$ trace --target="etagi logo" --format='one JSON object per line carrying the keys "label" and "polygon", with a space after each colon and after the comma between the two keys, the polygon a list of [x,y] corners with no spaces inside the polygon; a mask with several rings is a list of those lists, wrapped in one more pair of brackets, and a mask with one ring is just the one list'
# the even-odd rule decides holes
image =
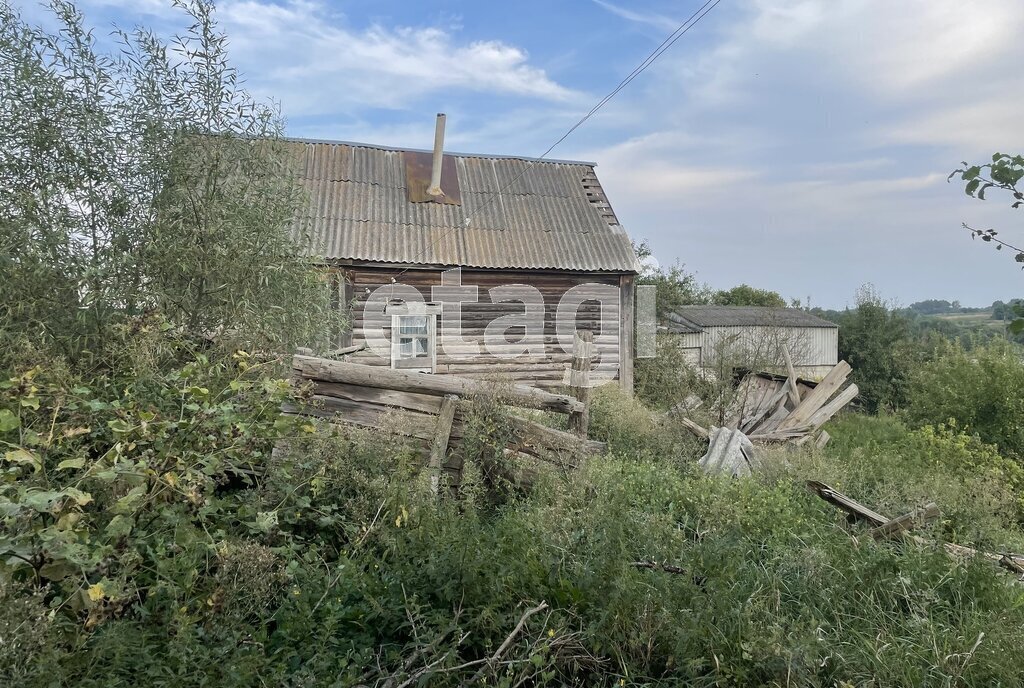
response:
{"label": "etagi logo", "polygon": [[577,324],[583,322],[595,334],[594,385],[610,381],[617,376],[621,351],[620,327],[635,327],[634,350],[636,358],[651,358],[656,352],[655,287],[644,285],[636,287],[635,311],[625,304],[618,286],[594,282],[575,285],[560,294],[556,303],[548,303],[539,289],[529,284],[515,283],[482,289],[476,285],[463,285],[461,267],[442,272],[440,285],[431,286],[429,302],[416,287],[398,282],[376,288],[363,303],[363,334],[368,350],[385,359],[390,359],[394,367],[433,372],[439,354],[452,363],[521,362],[525,365],[545,360],[552,353],[572,354]]}

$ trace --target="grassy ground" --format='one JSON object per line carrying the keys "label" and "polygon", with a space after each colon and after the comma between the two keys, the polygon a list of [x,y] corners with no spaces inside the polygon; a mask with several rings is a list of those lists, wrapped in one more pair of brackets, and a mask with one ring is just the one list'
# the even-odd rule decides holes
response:
{"label": "grassy ground", "polygon": [[[490,467],[503,456],[487,438],[500,435],[501,413],[493,407],[472,421],[466,485],[459,499],[438,502],[403,443],[365,431],[295,442],[291,455],[268,460],[257,485],[196,484],[180,497],[168,490],[129,530],[116,520],[89,535],[99,545],[115,530],[90,581],[96,604],[74,613],[50,588],[23,579],[0,592],[0,664],[9,682],[27,686],[344,686],[455,685],[540,686],[1009,686],[1024,683],[1024,666],[1018,661],[1024,618],[1021,589],[1009,574],[985,561],[951,560],[937,543],[948,541],[991,548],[1023,548],[1020,495],[1009,487],[1008,467],[990,445],[942,428],[909,429],[893,417],[844,416],[828,427],[835,438],[825,451],[769,451],[766,472],[745,480],[704,477],[694,465],[704,446],[633,399],[607,387],[595,395],[591,433],[609,444],[608,452],[568,475],[546,470],[529,494],[499,482]],[[900,514],[928,500],[939,503],[943,518],[920,534],[933,544],[877,542],[803,487],[807,478],[823,480],[884,514]],[[114,490],[110,509],[123,514],[125,494]],[[97,517],[91,504],[77,525]],[[213,387],[195,393],[216,398]]]}

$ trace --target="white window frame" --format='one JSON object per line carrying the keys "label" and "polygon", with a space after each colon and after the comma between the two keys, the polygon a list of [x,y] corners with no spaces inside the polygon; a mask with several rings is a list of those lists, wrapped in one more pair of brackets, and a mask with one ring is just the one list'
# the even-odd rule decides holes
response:
{"label": "white window frame", "polygon": [[[391,368],[414,372],[435,373],[437,366],[437,328],[438,316],[441,312],[441,304],[417,302],[399,302],[386,305],[386,313],[391,316]],[[426,337],[428,349],[428,356],[424,357],[424,362],[429,361],[429,366],[413,367],[398,367],[399,361],[409,359],[401,355],[400,343],[402,336],[400,330],[400,325],[402,317],[426,317],[427,331]]]}

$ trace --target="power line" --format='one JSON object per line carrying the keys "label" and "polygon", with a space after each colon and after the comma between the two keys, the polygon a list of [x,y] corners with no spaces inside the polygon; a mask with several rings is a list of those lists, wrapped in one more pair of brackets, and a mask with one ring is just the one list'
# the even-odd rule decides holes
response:
{"label": "power line", "polygon": [[[472,212],[479,213],[497,200],[502,193],[522,178],[538,163],[547,157],[551,152],[649,67],[677,41],[719,4],[722,0],[708,0],[693,13],[616,86],[542,153],[539,157],[529,162],[525,168],[509,182],[503,186],[487,201]],[[458,229],[454,227],[434,240],[410,261],[414,262],[425,253]],[[413,266],[409,266],[401,271],[392,279],[393,284]],[[468,227],[471,221],[471,216],[467,215],[463,226]]]}

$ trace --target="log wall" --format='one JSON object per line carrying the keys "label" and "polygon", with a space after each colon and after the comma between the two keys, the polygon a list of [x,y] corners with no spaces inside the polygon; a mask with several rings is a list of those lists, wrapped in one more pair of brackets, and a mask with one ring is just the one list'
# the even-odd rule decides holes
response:
{"label": "log wall", "polygon": [[[558,388],[566,386],[566,371],[572,362],[573,335],[558,337],[555,318],[559,303],[568,292],[583,302],[576,313],[576,328],[593,332],[594,348],[591,376],[595,383],[617,380],[631,392],[632,382],[632,325],[631,321],[633,292],[632,275],[462,269],[461,286],[477,288],[477,303],[462,301],[461,315],[454,328],[451,317],[439,317],[436,374],[454,374],[471,378],[500,377],[540,388]],[[413,288],[425,302],[436,301],[431,290],[442,285],[441,269],[404,269],[389,265],[340,265],[335,268],[344,280],[344,294],[351,310],[351,344],[365,342],[375,327],[382,327],[384,338],[390,340],[390,316],[384,317],[382,305],[391,297],[402,298]],[[521,301],[493,302],[491,289],[512,285],[527,285],[539,291],[543,299],[543,328],[527,336],[523,325],[506,327],[502,344],[484,348],[484,332],[496,319],[525,315],[526,308]],[[352,355],[348,360],[368,365],[390,365],[390,358],[368,349]],[[457,344],[457,333],[466,344]]]}

